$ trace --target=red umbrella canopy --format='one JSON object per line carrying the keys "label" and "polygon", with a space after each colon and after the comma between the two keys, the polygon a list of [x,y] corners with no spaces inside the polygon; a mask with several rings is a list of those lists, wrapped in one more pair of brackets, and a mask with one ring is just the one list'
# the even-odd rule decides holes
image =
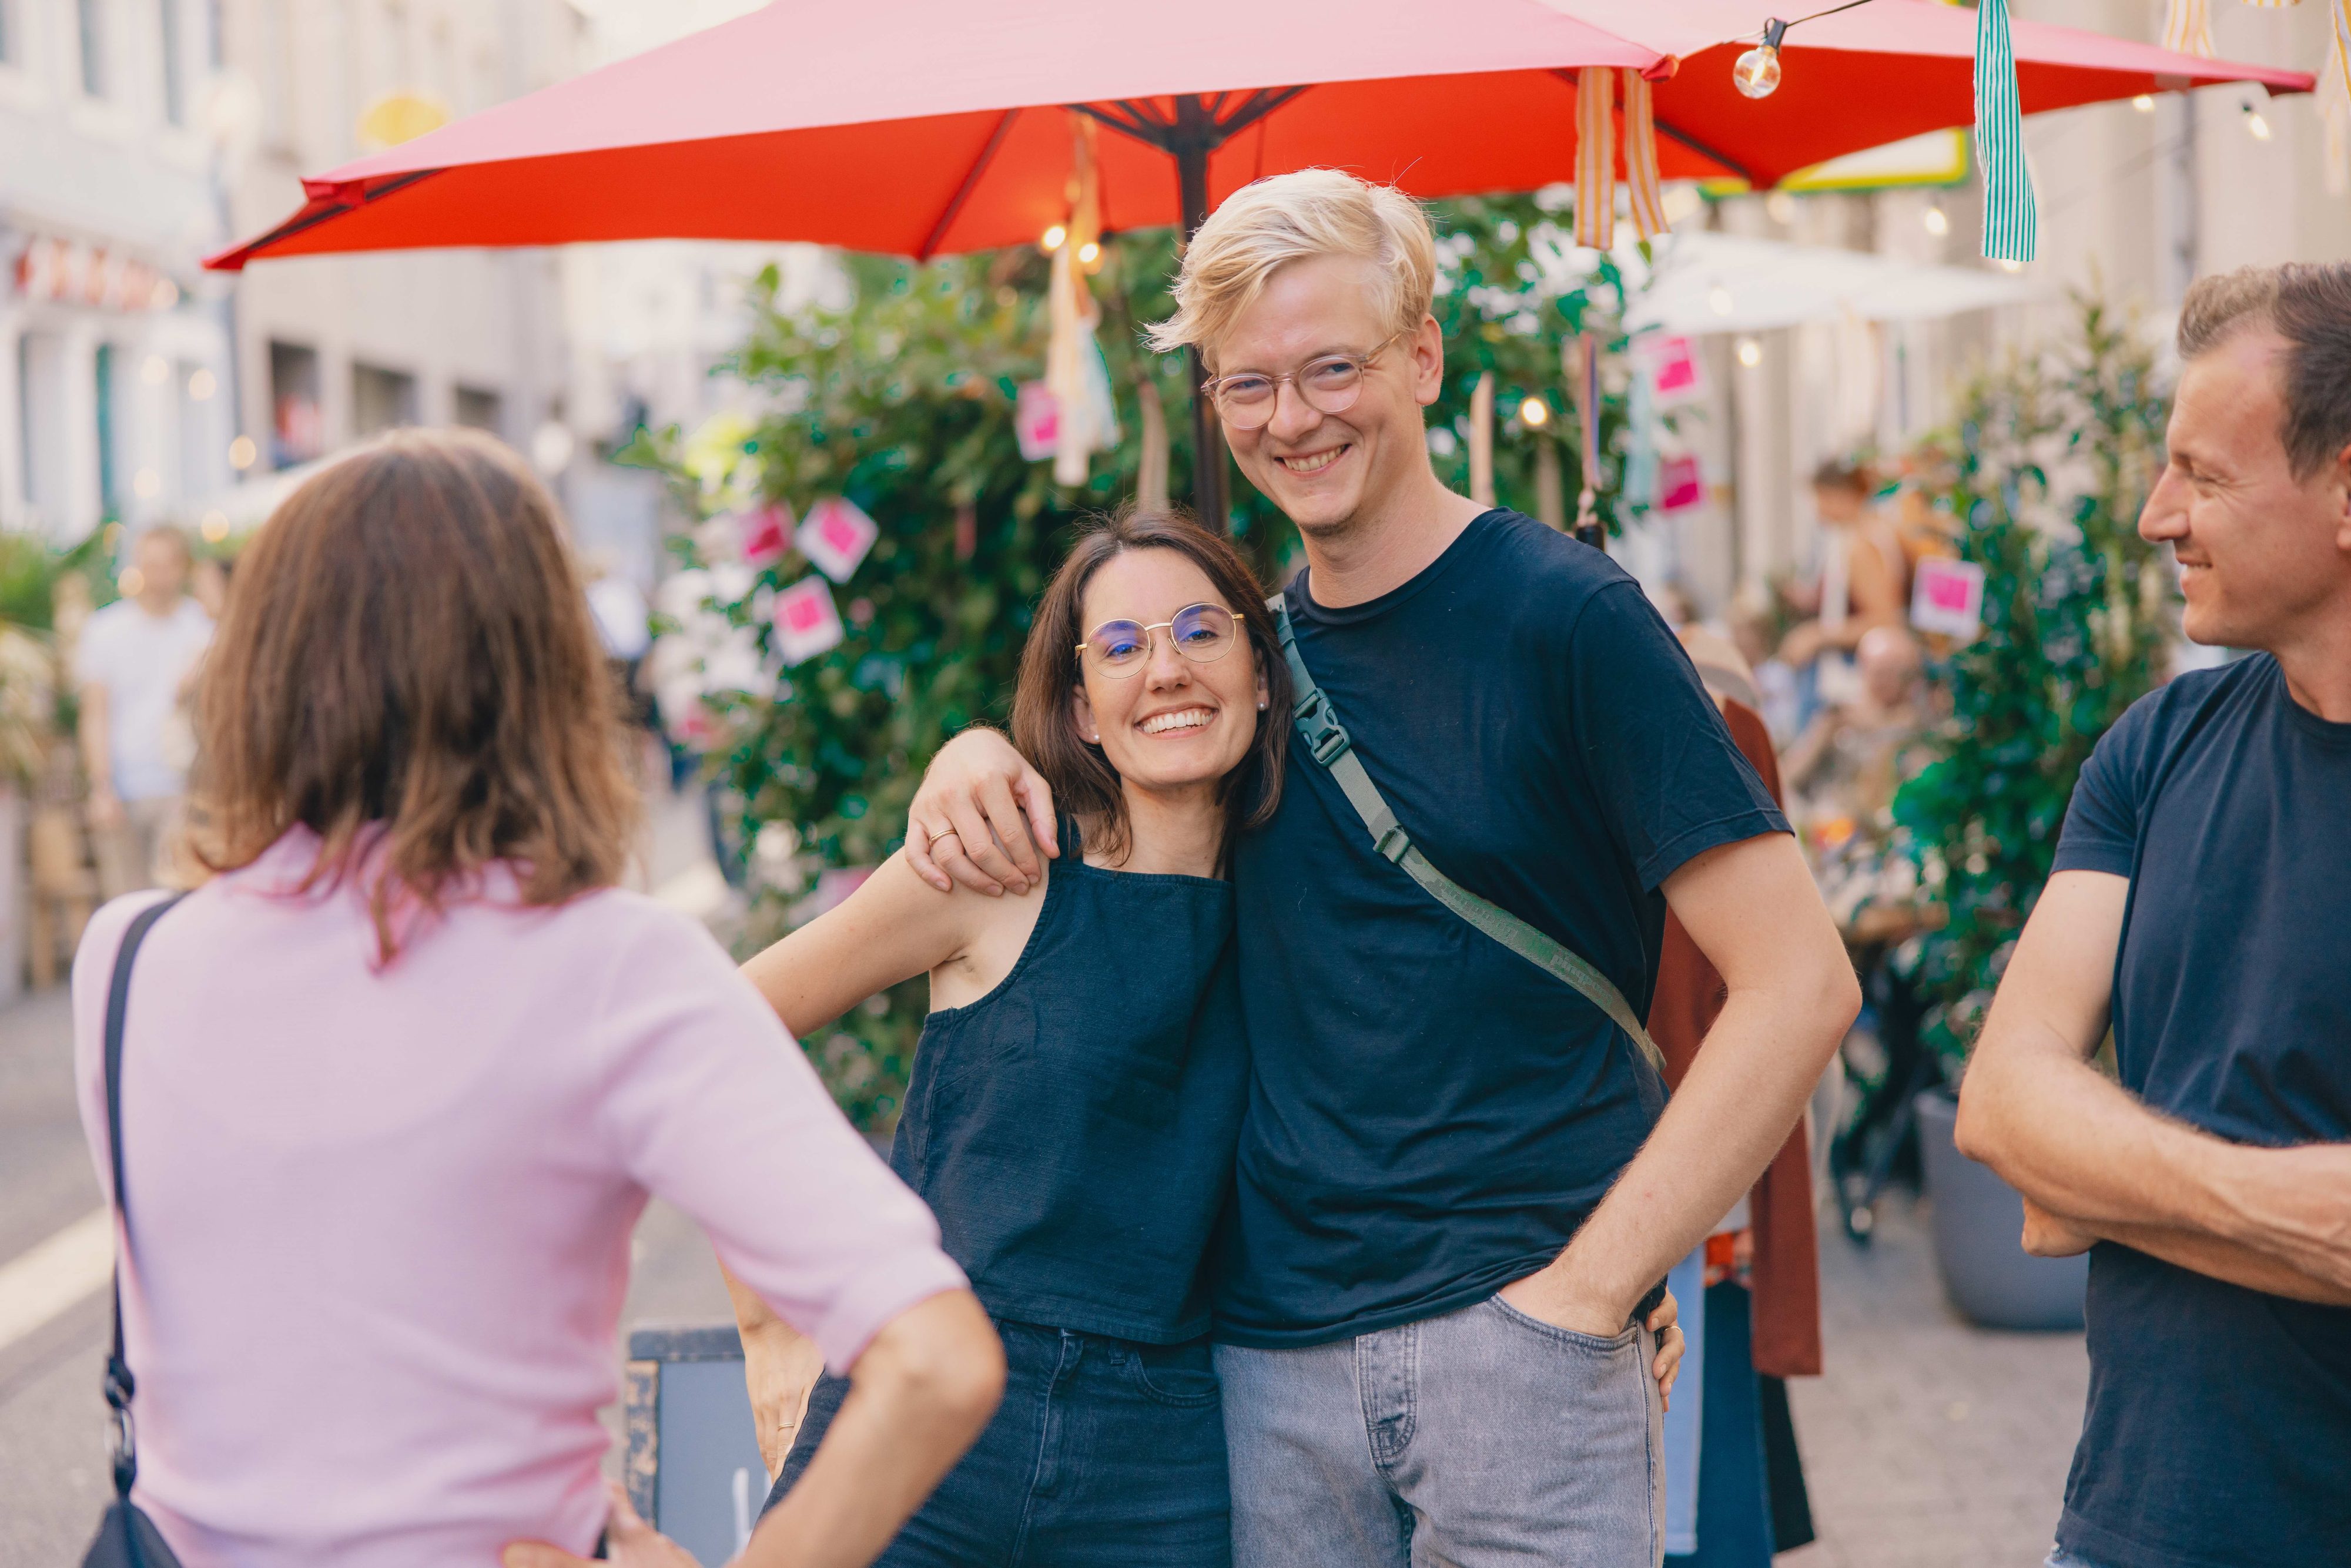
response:
{"label": "red umbrella canopy", "polygon": [[[1730,63],[1761,31],[1773,0],[1190,0],[1179,9],[1058,0],[901,0],[888,7],[778,0],[764,10],[564,82],[306,182],[307,204],[286,224],[206,263],[232,270],[258,256],[451,246],[519,246],[650,237],[803,240],[918,256],[1029,241],[1069,214],[1072,109],[1098,119],[1102,226],[1113,230],[1174,224],[1259,175],[1315,165],[1343,167],[1427,197],[1533,188],[1574,178],[1576,67],[1632,67],[1652,78],[1661,177],[1735,176],[1762,187],[1834,155],[1970,120],[1974,13],[1927,0],[1882,0],[1799,25],[1785,38],[1783,86],[1757,101],[1733,89]],[[2189,56],[2085,32],[2020,21],[2012,26],[2022,107],[2030,112],[2208,83],[2257,80],[2276,90],[2308,90],[2310,76]],[[1187,203],[1177,162],[1196,172]]]}

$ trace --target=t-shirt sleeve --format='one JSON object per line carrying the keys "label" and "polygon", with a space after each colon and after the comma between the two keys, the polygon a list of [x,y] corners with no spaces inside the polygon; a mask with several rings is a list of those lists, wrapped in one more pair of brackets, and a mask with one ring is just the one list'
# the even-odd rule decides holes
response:
{"label": "t-shirt sleeve", "polygon": [[2053,862],[2053,871],[2087,870],[2127,877],[2132,873],[2138,825],[2156,741],[2162,692],[2137,700],[2095,745],[2080,772],[2070,800]]}
{"label": "t-shirt sleeve", "polygon": [[1627,578],[1593,593],[1574,621],[1567,653],[1569,726],[1611,831],[1635,866],[1645,888],[1655,891],[1680,866],[1708,849],[1789,828],[1758,774],[1740,753],[1686,653],[1636,584]]}
{"label": "t-shirt sleeve", "polygon": [[703,930],[663,910],[622,957],[604,1017],[608,1054],[601,1105],[604,1126],[626,1171],[642,1186],[700,1222],[728,1268],[791,1325],[813,1339],[835,1371],[845,1371],[891,1318],[932,1295],[965,1286],[964,1275],[939,1249],[935,1220],[846,1121],[770,1009]]}

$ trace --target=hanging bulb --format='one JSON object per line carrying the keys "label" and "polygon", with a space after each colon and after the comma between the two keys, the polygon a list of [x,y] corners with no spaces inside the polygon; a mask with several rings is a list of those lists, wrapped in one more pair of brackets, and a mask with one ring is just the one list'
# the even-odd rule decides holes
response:
{"label": "hanging bulb", "polygon": [[1050,253],[1059,249],[1067,237],[1066,230],[1063,225],[1056,224],[1045,230],[1040,241],[1040,246],[1044,251]]}
{"label": "hanging bulb", "polygon": [[2144,114],[2152,113],[2155,108],[2155,98],[2150,94],[2142,93],[2135,96],[2130,100],[2132,108],[2137,112]]}
{"label": "hanging bulb", "polygon": [[1929,235],[1939,237],[1949,233],[1949,222],[1948,215],[1939,205],[1928,205],[1923,215],[1924,226]]}
{"label": "hanging bulb", "polygon": [[1550,417],[1550,412],[1546,403],[1540,397],[1531,396],[1523,401],[1520,410],[1520,417],[1522,423],[1529,427],[1539,428],[1547,423]]}
{"label": "hanging bulb", "polygon": [[2242,106],[2246,129],[2255,141],[2265,142],[2271,141],[2273,131],[2265,117],[2248,100]]}
{"label": "hanging bulb", "polygon": [[1091,267],[1100,258],[1101,247],[1097,243],[1089,241],[1079,247],[1077,258],[1081,264]]}
{"label": "hanging bulb", "polygon": [[1760,341],[1752,337],[1745,337],[1737,343],[1736,355],[1739,363],[1750,370],[1760,366],[1762,359],[1762,350]]}
{"label": "hanging bulb", "polygon": [[1774,92],[1782,80],[1780,46],[1788,24],[1776,18],[1767,21],[1762,42],[1740,56],[1734,66],[1733,79],[1738,91],[1751,99],[1763,99]]}

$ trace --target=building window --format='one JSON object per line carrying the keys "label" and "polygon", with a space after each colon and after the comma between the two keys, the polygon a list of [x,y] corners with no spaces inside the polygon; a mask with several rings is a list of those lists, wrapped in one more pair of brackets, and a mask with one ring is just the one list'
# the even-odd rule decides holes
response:
{"label": "building window", "polygon": [[462,426],[481,430],[493,434],[502,434],[502,396],[497,392],[460,385],[455,391],[455,422]]}
{"label": "building window", "polygon": [[360,438],[416,423],[416,385],[413,374],[357,362],[353,366],[352,402],[354,434]]}
{"label": "building window", "polygon": [[186,124],[186,78],[182,0],[158,0],[164,111],[167,121],[176,127]]}
{"label": "building window", "polygon": [[271,465],[279,470],[319,456],[324,449],[323,421],[320,403],[320,371],[318,352],[308,346],[274,341],[268,344],[273,418]]}
{"label": "building window", "polygon": [[76,0],[81,88],[85,95],[93,98],[106,98],[110,85],[106,16],[107,0]]}

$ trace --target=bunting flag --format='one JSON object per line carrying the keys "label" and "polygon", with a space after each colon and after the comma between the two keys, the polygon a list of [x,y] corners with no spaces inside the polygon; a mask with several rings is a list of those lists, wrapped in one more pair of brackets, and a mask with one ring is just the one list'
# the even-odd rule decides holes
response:
{"label": "bunting flag", "polygon": [[2216,52],[2210,34],[2209,0],[2168,0],[2162,40],[2163,47],[2175,52],[2213,57]]}
{"label": "bunting flag", "polygon": [[[1985,187],[1982,255],[1988,258],[2026,263],[2034,257],[2037,235],[2035,202],[2024,153],[2021,105],[2006,0],[1980,0],[1974,64],[1975,142]],[[2204,0],[2182,0],[2200,8]]]}
{"label": "bunting flag", "polygon": [[1652,100],[1652,84],[1635,68],[1623,69],[1625,179],[1630,192],[1630,214],[1637,236],[1645,242],[1667,230],[1670,225],[1665,214],[1658,164]]}
{"label": "bunting flag", "polygon": [[1614,98],[1613,70],[1606,67],[1583,67],[1579,69],[1577,90],[1577,154],[1575,235],[1578,246],[1606,249],[1612,245],[1614,199]]}

